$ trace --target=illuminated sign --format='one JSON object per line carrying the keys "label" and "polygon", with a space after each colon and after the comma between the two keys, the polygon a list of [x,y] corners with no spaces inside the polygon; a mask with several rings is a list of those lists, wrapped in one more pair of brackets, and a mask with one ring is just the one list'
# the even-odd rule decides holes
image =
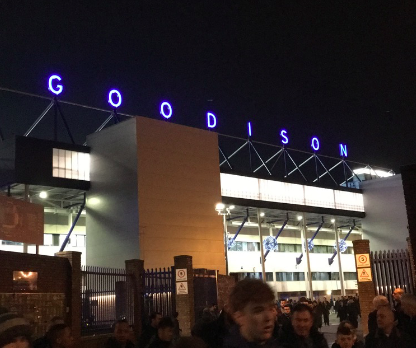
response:
{"label": "illuminated sign", "polygon": [[[55,74],[50,76],[48,82],[48,88],[53,94],[57,95],[61,94],[63,90],[63,85],[58,83],[62,80],[60,76]],[[109,92],[108,98],[108,102],[112,107],[117,108],[122,104],[122,98],[121,94],[118,90],[114,89]],[[160,105],[160,115],[167,119],[171,118],[173,114],[173,109],[170,103],[164,100]],[[207,128],[212,129],[217,126],[217,116],[211,112],[207,112],[206,115]],[[288,133],[286,129],[281,129],[279,134],[281,143],[285,145],[289,143],[289,138]],[[311,145],[312,149],[316,152],[320,149],[320,143],[318,137],[313,137],[311,140]],[[347,149],[347,145],[343,144],[339,144],[340,156],[345,158],[348,154]],[[247,122],[247,127],[248,137],[252,137],[252,127],[251,122]]]}
{"label": "illuminated sign", "polygon": [[289,140],[287,136],[287,132],[284,128],[283,130],[281,130],[280,134],[282,138],[281,142],[285,145],[286,144],[288,144]]}
{"label": "illuminated sign", "polygon": [[[168,119],[172,116],[173,112],[171,105],[167,102],[162,102],[160,106],[160,113],[164,118]],[[166,110],[167,112],[167,113],[165,112]]]}
{"label": "illuminated sign", "polygon": [[207,127],[213,129],[211,128],[215,128],[217,123],[216,118],[216,117],[213,113],[209,112],[207,112]]}
{"label": "illuminated sign", "polygon": [[[108,97],[108,103],[114,107],[114,108],[118,108],[121,105],[122,101],[121,93],[117,90],[114,89],[110,91]],[[116,94],[118,99],[118,101],[116,104],[113,100],[113,94]]]}
{"label": "illuminated sign", "polygon": [[320,147],[319,141],[317,137],[313,137],[312,139],[311,146],[312,147],[314,151],[318,151]]}
{"label": "illuminated sign", "polygon": [[61,77],[57,75],[54,75],[50,76],[48,84],[48,89],[53,93],[56,95],[58,95],[63,92],[63,87],[61,84],[57,84],[55,89],[55,87],[53,85],[54,80],[56,80],[61,81]]}
{"label": "illuminated sign", "polygon": [[339,144],[340,148],[340,155],[343,157],[347,157],[347,146],[343,144]]}

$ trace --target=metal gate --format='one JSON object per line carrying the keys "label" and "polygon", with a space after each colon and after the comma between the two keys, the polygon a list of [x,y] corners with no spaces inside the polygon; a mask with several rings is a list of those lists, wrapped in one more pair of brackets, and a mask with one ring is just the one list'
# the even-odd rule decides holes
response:
{"label": "metal gate", "polygon": [[126,319],[131,325],[134,324],[133,281],[133,276],[126,273],[125,269],[116,269],[88,266],[82,266],[81,270],[82,280],[82,322],[81,333],[83,336],[104,333],[108,333],[112,331],[112,324],[119,319]]}
{"label": "metal gate", "polygon": [[371,256],[373,275],[373,281],[375,285],[375,291],[377,295],[383,295],[387,297],[392,304],[393,299],[392,294],[395,288],[400,287],[407,293],[414,293],[413,282],[413,278],[411,268],[411,263],[409,253],[407,250],[399,250],[395,251],[387,251],[371,252]]}
{"label": "metal gate", "polygon": [[144,308],[144,316],[148,315],[153,312],[158,312],[162,314],[162,316],[172,316],[176,309],[176,298],[175,271],[174,267],[169,268],[149,269],[145,271]]}

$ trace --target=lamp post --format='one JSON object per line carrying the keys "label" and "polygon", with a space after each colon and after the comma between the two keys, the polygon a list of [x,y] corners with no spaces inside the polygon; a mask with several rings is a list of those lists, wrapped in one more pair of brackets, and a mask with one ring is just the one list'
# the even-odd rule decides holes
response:
{"label": "lamp post", "polygon": [[226,270],[226,275],[229,275],[228,268],[228,241],[227,234],[228,236],[227,227],[227,221],[226,219],[227,215],[230,215],[230,210],[234,208],[234,206],[231,206],[227,207],[222,203],[217,203],[215,209],[218,213],[218,215],[222,215],[223,219],[224,249],[225,262]]}

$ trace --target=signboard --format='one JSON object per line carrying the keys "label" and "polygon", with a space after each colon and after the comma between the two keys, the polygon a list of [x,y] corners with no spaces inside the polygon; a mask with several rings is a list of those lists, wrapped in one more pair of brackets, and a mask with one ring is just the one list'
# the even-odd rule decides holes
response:
{"label": "signboard", "polygon": [[16,291],[30,291],[37,290],[37,284],[38,274],[39,273],[35,272],[13,271],[13,290]]}
{"label": "signboard", "polygon": [[362,268],[357,270],[358,278],[358,282],[371,282],[372,280],[372,275],[371,268]]}
{"label": "signboard", "polygon": [[43,206],[36,204],[0,195],[0,240],[11,241],[32,244],[43,245],[44,231],[44,211]]}
{"label": "signboard", "polygon": [[176,269],[176,281],[178,282],[187,281],[187,269]]}
{"label": "signboard", "polygon": [[179,295],[184,294],[184,295],[188,294],[188,286],[187,282],[177,282],[176,285],[176,291],[177,295]]}
{"label": "signboard", "polygon": [[356,262],[357,268],[366,267],[371,267],[370,262],[370,258],[369,254],[356,254]]}

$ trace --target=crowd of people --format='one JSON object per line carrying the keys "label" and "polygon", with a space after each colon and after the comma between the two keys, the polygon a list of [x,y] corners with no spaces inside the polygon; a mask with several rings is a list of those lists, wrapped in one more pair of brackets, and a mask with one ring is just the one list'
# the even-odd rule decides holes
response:
{"label": "crowd of people", "polygon": [[[385,296],[376,296],[373,301],[374,309],[368,317],[368,326],[369,332],[363,341],[358,338],[356,332],[360,310],[358,297],[342,297],[335,300],[311,301],[303,297],[299,301],[283,300],[276,303],[272,289],[260,280],[246,279],[237,283],[230,295],[227,305],[220,312],[215,304],[206,308],[193,328],[191,337],[181,337],[177,312],[171,317],[164,317],[159,313],[152,313],[139,338],[135,339],[130,326],[126,320],[119,320],[113,324],[113,335],[104,343],[104,348],[251,348],[259,347],[268,348],[328,348],[328,341],[320,330],[323,325],[329,325],[329,314],[335,310],[340,321],[336,333],[336,339],[331,348],[405,348],[416,347],[416,296],[409,294],[398,288],[393,293],[394,303],[390,304]],[[70,328],[58,317],[52,319],[47,334],[32,343],[30,326],[25,320],[11,313],[0,311],[0,348],[73,348],[74,344]]]}

